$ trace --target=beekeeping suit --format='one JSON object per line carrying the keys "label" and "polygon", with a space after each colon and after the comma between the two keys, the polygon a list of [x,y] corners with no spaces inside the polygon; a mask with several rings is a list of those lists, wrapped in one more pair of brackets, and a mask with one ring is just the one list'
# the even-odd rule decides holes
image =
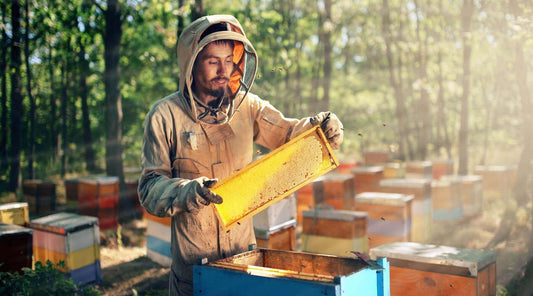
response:
{"label": "beekeeping suit", "polygon": [[[323,112],[315,116],[299,120],[286,118],[270,104],[249,92],[255,78],[257,67],[257,54],[245,35],[240,23],[231,15],[213,15],[198,19],[185,29],[178,41],[178,64],[180,72],[179,91],[156,102],[146,116],[141,159],[142,169],[138,190],[141,203],[150,214],[157,216],[171,216],[171,248],[172,260],[170,280],[170,295],[192,295],[192,267],[201,257],[213,261],[247,251],[250,244],[256,243],[251,219],[246,220],[227,231],[223,230],[210,202],[220,202],[207,188],[212,185],[212,179],[223,179],[250,163],[253,157],[253,141],[273,150],[314,125],[322,123],[333,147],[338,148],[342,139],[342,125],[333,113]],[[193,68],[195,59],[205,46],[216,40],[233,40],[233,56],[234,70],[228,83],[228,95],[217,108],[201,103],[193,91]],[[215,23],[226,29],[203,36],[204,31]],[[329,127],[324,126],[324,122],[330,122]]]}

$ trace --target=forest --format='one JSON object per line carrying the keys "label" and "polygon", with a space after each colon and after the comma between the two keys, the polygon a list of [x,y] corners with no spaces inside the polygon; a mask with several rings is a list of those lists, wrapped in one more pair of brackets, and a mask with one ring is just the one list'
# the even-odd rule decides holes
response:
{"label": "forest", "polygon": [[[145,115],[155,101],[177,90],[179,81],[176,47],[181,31],[199,16],[211,14],[232,14],[240,21],[259,56],[258,74],[251,91],[274,105],[288,117],[311,116],[322,110],[332,110],[342,121],[345,128],[345,140],[337,156],[342,161],[357,161],[365,151],[388,151],[399,161],[454,159],[457,174],[468,175],[476,165],[499,165],[516,166],[518,173],[510,200],[520,206],[530,205],[533,188],[533,103],[531,99],[533,55],[533,2],[526,0],[489,1],[485,0],[437,1],[407,0],[321,0],[313,1],[291,0],[145,0],[65,0],[61,1],[1,0],[0,85],[0,191],[9,194],[20,192],[22,180],[97,174],[117,176],[123,181],[127,170],[139,168]],[[495,237],[505,234],[511,226],[502,224]],[[512,206],[505,214],[513,221]],[[528,218],[533,220],[533,211],[528,207]],[[533,238],[528,251],[533,255]]]}

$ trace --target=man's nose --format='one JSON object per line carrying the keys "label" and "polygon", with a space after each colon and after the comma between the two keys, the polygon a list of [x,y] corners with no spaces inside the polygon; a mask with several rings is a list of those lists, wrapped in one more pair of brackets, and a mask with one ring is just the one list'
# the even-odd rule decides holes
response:
{"label": "man's nose", "polygon": [[218,68],[217,71],[217,75],[224,75],[226,74],[228,70],[228,66],[224,63],[220,63]]}

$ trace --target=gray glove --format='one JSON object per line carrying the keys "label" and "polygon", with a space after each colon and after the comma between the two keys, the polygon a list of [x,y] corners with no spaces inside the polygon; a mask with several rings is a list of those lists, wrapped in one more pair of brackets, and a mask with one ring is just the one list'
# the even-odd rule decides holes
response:
{"label": "gray glove", "polygon": [[211,203],[220,204],[223,202],[222,197],[208,189],[217,183],[218,179],[210,179],[206,177],[201,177],[188,181],[181,189],[180,195],[183,198],[177,198],[175,202],[181,203],[181,207],[188,210],[189,212],[194,213],[198,212],[202,207],[207,206]]}
{"label": "gray glove", "polygon": [[316,115],[310,119],[312,126],[320,125],[331,147],[335,150],[339,149],[343,141],[344,129],[342,123],[334,113],[329,111],[325,112],[321,112]]}

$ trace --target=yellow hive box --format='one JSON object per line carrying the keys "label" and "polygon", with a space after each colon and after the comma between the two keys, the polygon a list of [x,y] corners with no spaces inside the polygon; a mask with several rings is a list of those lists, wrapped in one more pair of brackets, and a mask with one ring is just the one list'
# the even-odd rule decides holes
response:
{"label": "yellow hive box", "polygon": [[251,217],[272,204],[279,201],[316,178],[337,167],[338,162],[321,129],[317,126],[305,132],[229,177],[219,182],[212,190],[223,198],[224,203],[215,205],[217,216],[226,230],[238,222]]}

